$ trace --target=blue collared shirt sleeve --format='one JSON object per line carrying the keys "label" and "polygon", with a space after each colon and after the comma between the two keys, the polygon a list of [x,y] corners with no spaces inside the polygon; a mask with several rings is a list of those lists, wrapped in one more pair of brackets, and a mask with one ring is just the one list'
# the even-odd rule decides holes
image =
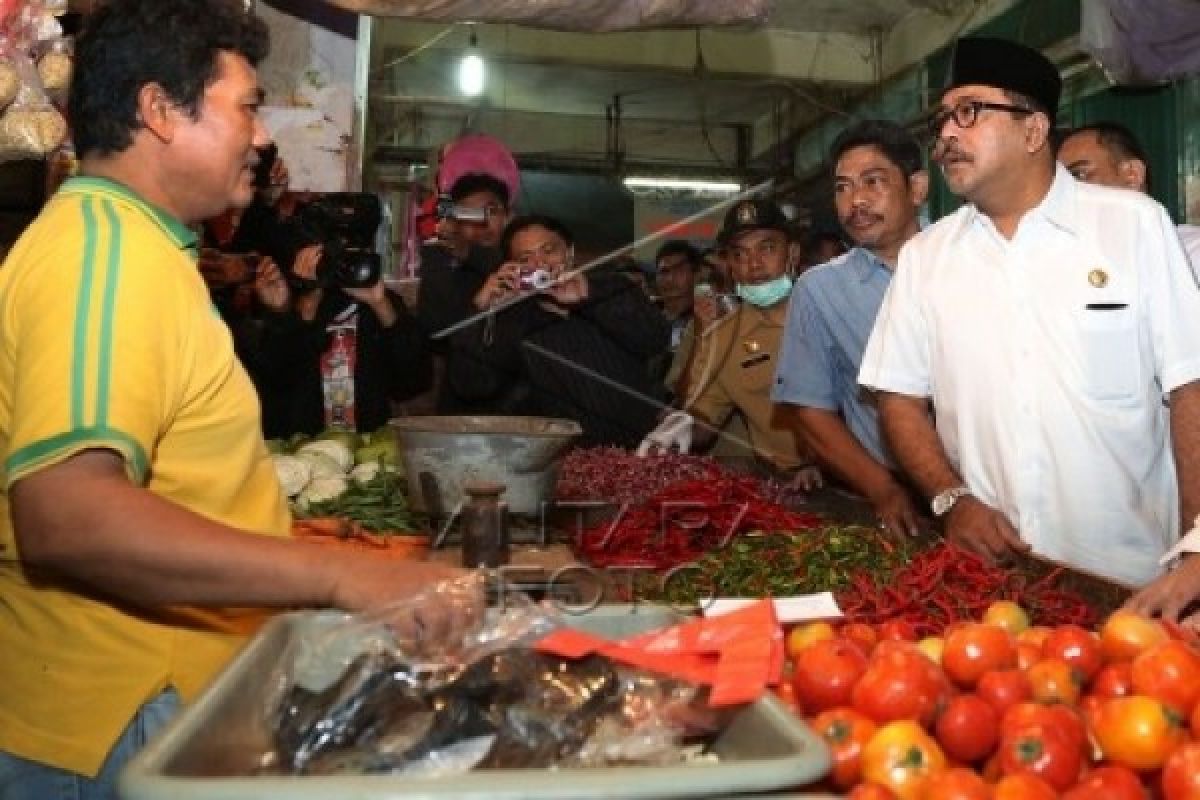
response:
{"label": "blue collared shirt sleeve", "polygon": [[801,277],[792,292],[772,396],[774,402],[831,410],[837,410],[839,406],[835,383],[835,371],[831,356],[833,342],[827,327],[818,310],[818,303],[811,282]]}

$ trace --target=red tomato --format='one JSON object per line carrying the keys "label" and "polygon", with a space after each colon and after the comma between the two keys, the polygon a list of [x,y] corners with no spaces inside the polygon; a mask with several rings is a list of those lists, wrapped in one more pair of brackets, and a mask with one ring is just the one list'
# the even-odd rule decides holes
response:
{"label": "red tomato", "polygon": [[1090,694],[1103,698],[1123,696],[1127,696],[1133,693],[1132,674],[1132,662],[1117,662],[1106,665],[1100,669],[1094,677],[1089,690]]}
{"label": "red tomato", "polygon": [[849,708],[839,708],[825,711],[815,717],[811,723],[812,729],[825,740],[830,749],[833,764],[830,776],[831,781],[838,790],[847,790],[860,781],[862,750],[877,728],[874,722],[861,713]]}
{"label": "red tomato", "polygon": [[1062,795],[1062,800],[1147,800],[1149,794],[1137,776],[1133,771],[1121,766],[1105,765],[1088,772],[1082,779]]}
{"label": "red tomato", "polygon": [[873,626],[863,623],[849,623],[842,626],[838,632],[840,636],[853,642],[858,645],[866,655],[870,655],[879,640],[879,635]]}
{"label": "red tomato", "polygon": [[785,680],[775,687],[773,690],[777,698],[794,713],[798,715],[802,715],[803,711],[796,699],[793,687],[790,681]]}
{"label": "red tomato", "polygon": [[1003,776],[993,787],[993,800],[1056,800],[1058,794],[1054,788],[1044,780],[1036,775],[1024,773]]}
{"label": "red tomato", "polygon": [[1132,661],[1131,678],[1134,693],[1157,698],[1180,714],[1189,714],[1200,698],[1200,656],[1189,645],[1177,640],[1168,640],[1144,650]]}
{"label": "red tomato", "polygon": [[1016,646],[1013,638],[1008,632],[996,626],[979,623],[970,623],[946,634],[942,657],[942,667],[948,677],[958,685],[968,688],[974,687],[981,676],[991,670],[1004,669],[1016,666]]}
{"label": "red tomato", "polygon": [[1086,727],[1082,718],[1076,711],[1069,707],[1061,705],[1046,705],[1031,702],[1018,704],[1006,711],[1001,720],[1001,734],[1002,738],[1009,733],[1030,726],[1036,725],[1055,728],[1069,739],[1078,751],[1083,752],[1088,743]]}
{"label": "red tomato", "polygon": [[1026,676],[1030,684],[1033,700],[1042,703],[1061,703],[1069,705],[1077,704],[1081,691],[1081,683],[1078,673],[1066,662],[1057,658],[1044,658],[1026,670]]}
{"label": "red tomato", "polygon": [[975,695],[965,694],[951,699],[937,718],[935,729],[936,738],[946,755],[957,761],[967,763],[979,761],[991,753],[999,740],[999,714],[988,702]]}
{"label": "red tomato", "polygon": [[867,658],[856,644],[840,637],[815,642],[800,650],[794,657],[792,683],[797,701],[807,713],[817,713],[835,707],[849,705],[853,688],[867,668]]}
{"label": "red tomato", "polygon": [[881,642],[889,640],[915,642],[918,638],[917,631],[911,623],[901,617],[883,622],[878,628],[878,637]]}
{"label": "red tomato", "polygon": [[1188,721],[1191,734],[1193,738],[1200,739],[1200,703],[1197,703],[1192,712]]}
{"label": "red tomato", "polygon": [[866,671],[853,689],[852,700],[854,707],[880,724],[901,719],[917,720],[926,725],[931,724],[947,688],[939,668],[911,645],[906,644],[887,647],[882,643],[876,649]]}
{"label": "red tomato", "polygon": [[976,694],[994,707],[998,714],[1003,714],[1008,708],[1031,699],[1032,695],[1027,676],[1019,669],[989,671],[981,676],[976,686]]}
{"label": "red tomato", "polygon": [[1086,684],[1104,663],[1099,638],[1091,632],[1077,625],[1061,625],[1051,630],[1042,647],[1043,658],[1057,658],[1065,662],[1079,674],[1079,684]]}
{"label": "red tomato", "polygon": [[1161,781],[1164,800],[1200,800],[1200,742],[1190,742],[1177,748],[1168,758],[1162,770]]}
{"label": "red tomato", "polygon": [[1133,695],[1126,697],[1110,698],[1103,703],[1095,717],[1092,731],[1096,741],[1106,760],[1138,770],[1153,770],[1162,766],[1171,752],[1185,741],[1187,736],[1179,716],[1158,699],[1140,695]]}
{"label": "red tomato", "polygon": [[1069,737],[1055,727],[1043,725],[1029,725],[1009,732],[1003,736],[1000,746],[1001,767],[1005,774],[1030,773],[1042,778],[1059,792],[1069,787],[1078,779],[1083,763],[1081,749],[1076,747]]}
{"label": "red tomato", "polygon": [[1131,661],[1141,652],[1156,644],[1166,640],[1168,635],[1165,629],[1160,623],[1129,610],[1119,609],[1111,614],[1100,629],[1101,650],[1105,660],[1110,663],[1124,661]]}
{"label": "red tomato", "polygon": [[897,800],[896,794],[889,789],[877,784],[868,783],[863,783],[853,788],[847,796],[847,800]]}
{"label": "red tomato", "polygon": [[991,800],[991,789],[978,774],[968,768],[956,767],[930,776],[921,795],[922,800]]}
{"label": "red tomato", "polygon": [[945,769],[945,757],[935,741],[915,722],[910,720],[898,720],[880,727],[865,746],[862,757],[862,773],[864,780],[884,786],[893,791],[900,800],[918,800],[929,777]]}

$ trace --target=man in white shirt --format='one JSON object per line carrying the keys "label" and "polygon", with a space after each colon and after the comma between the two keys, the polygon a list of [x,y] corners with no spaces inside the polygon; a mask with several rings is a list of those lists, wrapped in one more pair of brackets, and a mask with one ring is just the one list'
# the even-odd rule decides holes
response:
{"label": "man in white shirt", "polygon": [[[1159,574],[1159,559],[1178,536],[1181,510],[1191,520],[1200,507],[1200,293],[1163,207],[1143,195],[1080,183],[1056,163],[1049,140],[1061,85],[1055,66],[1037,52],[1001,39],[960,39],[952,59],[950,80],[932,120],[934,154],[949,187],[969,203],[916,236],[902,249],[896,273],[867,346],[859,382],[878,391],[882,424],[893,454],[931,501],[949,539],[993,559],[1028,550],[1131,584],[1142,585]],[[1188,564],[1200,586],[1200,565]]]}
{"label": "man in white shirt", "polygon": [[[1150,193],[1151,179],[1148,157],[1132,131],[1119,123],[1104,121],[1078,127],[1069,132],[1059,145],[1058,160],[1080,181]],[[1200,269],[1200,226],[1182,223],[1176,229],[1187,253],[1194,272]]]}

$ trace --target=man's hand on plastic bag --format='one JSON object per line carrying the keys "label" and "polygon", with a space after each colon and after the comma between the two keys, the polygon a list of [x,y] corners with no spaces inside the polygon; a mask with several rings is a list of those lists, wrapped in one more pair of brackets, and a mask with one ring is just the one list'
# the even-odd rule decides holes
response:
{"label": "man's hand on plastic bag", "polygon": [[658,453],[674,451],[685,454],[689,452],[692,442],[694,418],[684,411],[674,411],[667,415],[655,430],[649,433],[637,448],[636,454],[640,457]]}
{"label": "man's hand on plastic bag", "polygon": [[400,638],[412,643],[422,651],[433,652],[454,648],[460,643],[464,633],[477,627],[486,609],[485,583],[481,574],[433,562],[386,559],[373,554],[354,554],[353,570],[338,569],[331,606],[350,611],[370,612],[384,618]]}

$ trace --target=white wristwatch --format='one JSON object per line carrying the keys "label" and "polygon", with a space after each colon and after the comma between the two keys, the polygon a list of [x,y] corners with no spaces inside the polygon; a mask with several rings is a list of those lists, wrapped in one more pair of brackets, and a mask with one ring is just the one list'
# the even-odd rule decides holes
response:
{"label": "white wristwatch", "polygon": [[962,497],[973,494],[967,486],[959,486],[944,490],[933,497],[931,501],[931,510],[935,517],[941,517],[948,513]]}

